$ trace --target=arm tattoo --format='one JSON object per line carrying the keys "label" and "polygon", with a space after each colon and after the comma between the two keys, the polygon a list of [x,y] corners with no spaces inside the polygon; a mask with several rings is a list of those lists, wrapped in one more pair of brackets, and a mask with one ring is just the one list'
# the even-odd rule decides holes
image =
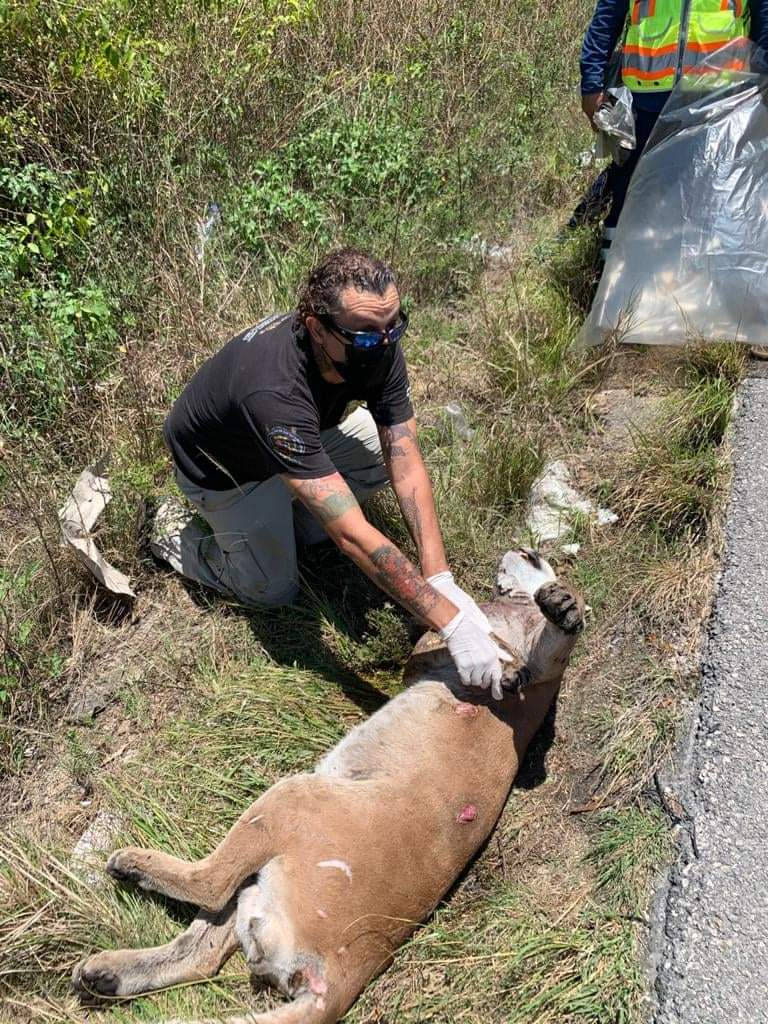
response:
{"label": "arm tattoo", "polygon": [[393,544],[385,544],[376,549],[369,557],[376,568],[376,580],[380,586],[407,609],[424,620],[440,599],[438,594],[420,575],[416,569],[402,553]]}
{"label": "arm tattoo", "polygon": [[416,432],[411,428],[408,422],[381,428],[380,437],[384,456],[387,463],[393,458],[404,456],[408,454],[408,445],[398,444],[397,441],[410,441],[418,447]]}
{"label": "arm tattoo", "polygon": [[419,507],[415,487],[410,495],[406,495],[400,498],[400,504],[401,510],[411,536],[419,551],[421,551],[423,535],[421,513]]}
{"label": "arm tattoo", "polygon": [[302,482],[299,492],[310,510],[323,525],[327,525],[350,510],[358,507],[358,503],[352,492],[345,487],[326,483],[321,480],[310,480]]}

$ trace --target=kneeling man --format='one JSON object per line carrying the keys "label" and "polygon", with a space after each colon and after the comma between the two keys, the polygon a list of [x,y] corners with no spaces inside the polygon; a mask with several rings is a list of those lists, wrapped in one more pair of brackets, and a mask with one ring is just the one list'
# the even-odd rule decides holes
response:
{"label": "kneeling man", "polygon": [[[471,597],[455,584],[447,563],[429,478],[419,448],[401,340],[407,327],[394,273],[387,265],[351,248],[331,253],[311,272],[295,311],[272,316],[233,338],[195,373],[165,421],[165,438],[175,463],[177,484],[211,528],[209,533],[197,519],[180,518],[168,504],[159,510],[151,550],[186,576],[254,607],[289,604],[298,592],[296,542],[311,544],[329,537],[383,590],[427,626],[441,633],[465,684],[492,688],[494,697],[501,698],[502,653],[490,636],[489,622]],[[421,572],[363,514],[360,503],[390,481],[418,552]],[[365,402],[346,417],[346,406],[353,401]]]}

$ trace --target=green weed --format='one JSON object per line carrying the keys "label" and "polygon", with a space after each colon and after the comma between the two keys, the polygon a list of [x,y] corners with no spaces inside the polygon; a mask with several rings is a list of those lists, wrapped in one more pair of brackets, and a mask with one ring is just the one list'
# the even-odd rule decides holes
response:
{"label": "green weed", "polygon": [[671,852],[672,842],[668,822],[659,809],[628,807],[618,811],[606,811],[597,815],[591,830],[592,834],[588,859],[595,871],[596,886],[601,896],[616,913],[644,917],[649,879],[665,863]]}

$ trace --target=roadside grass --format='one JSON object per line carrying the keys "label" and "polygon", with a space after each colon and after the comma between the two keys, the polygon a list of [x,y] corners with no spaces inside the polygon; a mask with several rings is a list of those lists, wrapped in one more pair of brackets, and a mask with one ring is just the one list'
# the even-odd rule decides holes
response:
{"label": "roadside grass", "polygon": [[[568,102],[580,34],[592,5],[555,0],[528,12],[505,1],[358,5],[335,0],[265,6],[116,3],[95,18],[88,3],[72,17],[30,9],[0,16],[17,91],[1,96],[0,137],[11,146],[0,189],[9,211],[0,245],[0,371],[2,375],[0,471],[0,772],[14,798],[0,842],[0,1016],[12,1021],[83,1021],[67,982],[75,960],[97,949],[167,941],[189,920],[189,909],[84,879],[70,863],[71,847],[100,811],[120,816],[123,840],[158,845],[183,856],[204,854],[257,794],[284,774],[306,769],[346,731],[395,692],[415,626],[334,550],[322,547],[302,558],[302,598],[293,608],[253,614],[159,571],[146,550],[147,518],[172,484],[159,428],[168,406],[195,368],[236,329],[292,302],[297,281],[323,248],[344,241],[366,244],[398,265],[412,316],[406,356],[451,565],[475,597],[489,597],[497,557],[526,539],[523,512],[532,480],[552,456],[582,462],[578,484],[621,515],[618,526],[599,530],[583,516],[573,520],[576,559],[553,554],[556,570],[582,588],[592,612],[551,726],[535,743],[491,842],[453,892],[348,1015],[357,1024],[458,1020],[482,1024],[633,1024],[643,1019],[646,983],[642,965],[650,879],[670,857],[669,827],[654,802],[653,775],[672,749],[681,701],[695,684],[698,629],[709,599],[727,477],[724,437],[745,354],[734,345],[690,350],[659,366],[618,351],[576,352],[570,348],[594,287],[595,232],[554,237],[585,177],[574,158],[585,137]],[[80,470],[108,454],[114,497],[97,532],[104,553],[133,577],[140,597],[132,615],[104,597],[58,545],[56,511]],[[224,1014],[254,1002],[238,956],[217,980],[90,1012],[87,1020],[131,1021]],[[613,450],[603,448],[589,402],[596,392],[639,376],[667,396],[659,416]],[[125,667],[111,704],[88,725],[60,722],[71,688]],[[411,551],[393,496],[381,495],[370,506],[372,521]],[[504,265],[484,265],[476,239],[510,243]],[[473,436],[451,426],[448,403],[458,402]],[[201,228],[214,199],[223,211],[204,243]]]}
{"label": "roadside grass", "polygon": [[[717,523],[710,521],[722,498],[726,475],[720,471],[698,514],[705,529],[665,537],[649,522],[629,517],[610,534],[581,521],[573,527],[583,547],[576,562],[555,559],[560,571],[579,583],[592,607],[591,625],[569,674],[557,721],[568,739],[547,752],[548,767],[531,790],[515,789],[492,842],[451,896],[350,1012],[349,1021],[442,1021],[450,1014],[472,1022],[641,1021],[646,993],[642,965],[649,881],[671,855],[670,825],[654,804],[652,776],[671,751],[682,696],[693,686],[695,627],[706,609]],[[120,715],[135,720],[140,732],[128,756],[102,769],[114,745],[108,729],[72,727],[57,741],[66,772],[96,795],[96,807],[120,817],[124,832],[113,841],[161,846],[185,857],[203,855],[249,802],[284,773],[308,769],[344,732],[397,690],[399,664],[409,644],[410,624],[332,549],[320,549],[303,563],[305,591],[296,607],[255,615],[201,594],[203,612],[215,622],[217,640],[183,680],[184,695],[149,733],[143,719],[164,684],[150,674],[120,693]],[[21,830],[1,839],[3,903],[12,909],[0,934],[0,982],[14,1021],[28,1011],[50,1021],[81,1019],[66,979],[77,957],[100,948],[167,941],[190,919],[188,911],[111,887],[93,889],[70,866],[68,829],[47,824],[43,843]],[[552,455],[551,418],[569,409],[569,429],[552,435],[580,446],[589,436],[579,416],[585,399],[620,362],[619,356],[572,357],[564,353],[549,379],[539,370],[538,394],[555,396],[536,422],[526,402],[525,431],[516,433],[512,416],[498,449],[508,487],[498,502],[499,485],[486,489],[489,413],[469,388],[461,393],[468,421],[478,431],[470,441],[446,437],[439,415],[443,394],[427,405],[426,448],[448,524],[478,545],[476,562],[458,563],[462,580],[486,593],[493,559],[520,534],[526,490],[543,457]],[[687,444],[716,458],[725,423],[720,416],[738,377],[719,361],[703,363],[697,352],[676,363],[659,427],[636,435],[609,480],[595,478],[601,500],[626,493],[642,460],[647,482],[675,473],[675,460],[688,458]],[[238,957],[214,984],[180,988],[97,1013],[88,1019],[153,1021],[172,1015],[219,1015],[253,1002]],[[643,439],[667,434],[671,409],[680,433],[665,460],[649,458]],[[396,536],[398,522],[391,497],[372,512]],[[560,874],[561,898],[549,897],[540,872]],[[680,412],[690,404],[713,412],[703,425]],[[520,460],[518,452],[534,438],[540,442],[535,461]],[[566,371],[576,380],[571,390],[560,386]],[[702,394],[719,398],[698,406]]]}
{"label": "roadside grass", "polygon": [[648,432],[641,432],[637,438],[631,466],[632,476],[616,496],[619,506],[626,510],[629,524],[656,530],[667,541],[689,536],[695,540],[703,537],[722,497],[722,485],[725,463],[718,449],[730,419],[734,395],[734,384],[745,366],[743,346],[723,346],[695,352],[682,368],[684,379],[680,388],[668,397],[661,416]]}
{"label": "roadside grass", "polygon": [[[22,494],[32,495],[51,525],[63,496],[82,467],[109,455],[115,497],[98,532],[104,551],[144,584],[148,570],[142,512],[168,485],[168,466],[159,427],[170,403],[199,363],[238,328],[294,301],[297,284],[322,249],[345,242],[368,246],[399,267],[405,299],[421,313],[432,311],[449,347],[448,314],[476,293],[484,267],[468,242],[478,232],[505,241],[512,225],[529,223],[582,178],[573,155],[584,133],[563,102],[588,6],[554,1],[531,15],[498,0],[480,10],[466,0],[351,8],[344,0],[276,4],[250,12],[230,0],[212,7],[184,0],[157,7],[117,0],[106,11],[86,3],[73,17],[12,8],[0,13],[9,88],[0,98],[0,136],[6,144],[0,174],[3,214],[0,248],[0,358],[3,465],[17,465]],[[69,612],[64,607],[46,643],[37,629],[23,662],[5,671],[15,695],[0,705],[6,722],[34,721],[49,697],[47,649],[66,658]],[[496,517],[519,500],[540,450],[535,439],[518,441],[506,467],[479,450],[466,468],[474,477],[472,500]],[[71,586],[56,541],[50,559],[22,521],[26,560],[39,565],[29,603],[45,607]],[[16,520],[29,518],[6,472],[0,469],[2,501]],[[484,524],[465,538],[454,529],[451,540],[467,565]],[[485,418],[482,431],[505,453],[510,436]],[[214,199],[222,214],[207,233],[202,230]],[[569,54],[552,47],[553,32],[572,41]],[[8,552],[12,572],[26,571],[20,551]],[[14,649],[13,627],[7,628],[5,649]],[[430,359],[422,377],[440,375]],[[494,481],[502,494],[487,500]]]}
{"label": "roadside grass", "polygon": [[[600,906],[602,888],[626,895],[635,916],[651,871],[656,868],[663,825],[656,815],[654,828],[636,811],[627,822],[615,815],[595,827],[598,839],[584,868],[596,868],[594,885],[567,906],[543,910],[541,895],[522,879],[508,883],[491,867],[488,853],[437,914],[397,956],[394,965],[349,1014],[349,1021],[385,1020],[438,1021],[457,1011],[468,1021],[634,1020],[634,1005],[642,993],[642,978],[636,956],[636,924],[618,908]],[[246,669],[235,661],[219,667],[201,663],[191,688],[194,695],[183,718],[170,720],[142,751],[143,756],[120,766],[101,786],[101,804],[126,824],[115,842],[149,843],[191,858],[204,855],[256,795],[286,771],[306,768],[362,715],[354,680],[343,682],[257,660]],[[4,958],[0,973],[7,1006],[18,1006],[32,994],[31,1009],[44,997],[49,1020],[79,1019],[62,967],[97,949],[168,942],[190,918],[189,910],[110,885],[85,881],[70,863],[67,847],[45,848],[29,836],[22,839],[11,833],[2,840],[3,864],[0,875],[4,904],[13,910],[0,930]],[[212,985],[178,988],[91,1015],[89,1019],[160,1020],[171,1014],[223,1014],[250,1000],[239,956]],[[528,810],[521,800],[505,814],[505,829],[525,828]],[[642,841],[653,836],[654,847]]]}
{"label": "roadside grass", "polygon": [[457,1018],[476,1024],[483,1022],[545,1022],[551,1024],[574,1020],[610,1022],[635,1020],[634,1006],[643,982],[637,965],[633,924],[591,910],[564,926],[539,913],[537,895],[518,886],[502,884],[481,899],[457,899],[450,907],[438,912],[434,920],[398,956],[389,978],[366,994],[348,1019],[356,1024],[371,1020],[440,1021]]}

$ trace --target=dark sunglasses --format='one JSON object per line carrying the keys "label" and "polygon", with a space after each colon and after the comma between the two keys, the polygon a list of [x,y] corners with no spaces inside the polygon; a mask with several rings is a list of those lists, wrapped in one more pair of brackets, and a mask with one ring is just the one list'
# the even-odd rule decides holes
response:
{"label": "dark sunglasses", "polygon": [[401,308],[394,323],[382,331],[351,331],[338,325],[330,314],[318,314],[317,319],[327,327],[342,338],[355,349],[362,350],[368,350],[376,348],[386,343],[395,344],[402,338],[407,329],[409,321],[408,315]]}

